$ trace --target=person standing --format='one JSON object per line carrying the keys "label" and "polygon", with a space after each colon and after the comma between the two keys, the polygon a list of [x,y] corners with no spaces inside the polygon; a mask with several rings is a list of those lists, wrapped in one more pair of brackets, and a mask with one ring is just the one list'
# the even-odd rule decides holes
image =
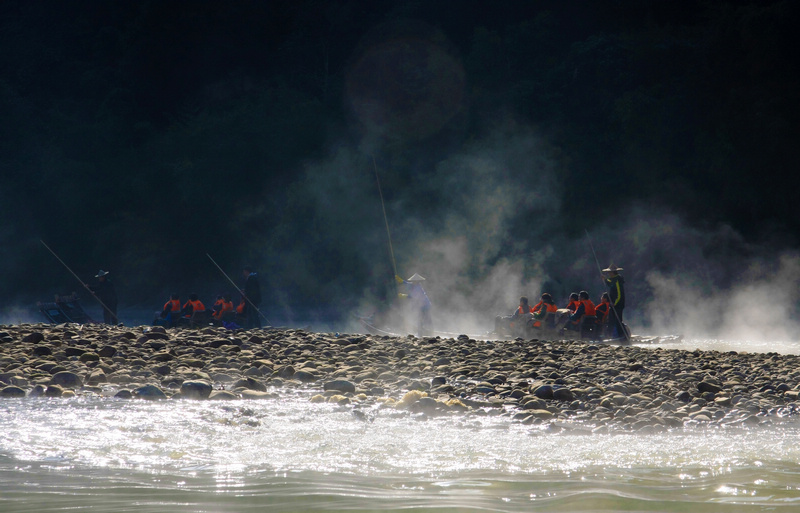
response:
{"label": "person standing", "polygon": [[394,276],[398,283],[405,283],[408,288],[407,294],[398,294],[400,298],[408,298],[408,307],[407,312],[413,325],[416,326],[417,336],[421,337],[432,334],[432,329],[431,302],[422,286],[422,282],[426,280],[425,278],[416,273],[406,280],[398,276]]}
{"label": "person standing", "polygon": [[260,286],[257,275],[250,266],[243,267],[243,275],[245,282],[243,290],[245,302],[244,312],[246,317],[245,329],[261,328],[260,314],[258,310],[262,300]]}
{"label": "person standing", "polygon": [[611,310],[609,317],[614,338],[623,338],[628,339],[628,334],[623,324],[623,313],[625,306],[624,278],[618,273],[624,269],[613,264],[602,271],[609,274],[604,278],[608,289]]}
{"label": "person standing", "polygon": [[93,286],[87,286],[102,304],[103,308],[103,313],[104,323],[114,325],[119,324],[119,320],[117,316],[117,297],[113,283],[108,278],[109,272],[100,269],[95,277],[99,281]]}

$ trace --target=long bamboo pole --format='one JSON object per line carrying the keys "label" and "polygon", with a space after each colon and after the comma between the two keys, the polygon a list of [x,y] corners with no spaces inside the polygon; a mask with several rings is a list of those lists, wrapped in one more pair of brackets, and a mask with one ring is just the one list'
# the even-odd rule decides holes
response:
{"label": "long bamboo pole", "polygon": [[[599,263],[589,232],[585,228],[585,232],[588,240],[601,278],[603,282],[604,286],[606,286],[606,279],[602,272],[602,268]],[[617,325],[623,328],[623,334],[618,334],[628,342],[630,342],[630,339],[617,313],[615,308],[611,304],[610,308],[612,311],[617,322]]]}
{"label": "long bamboo pole", "polygon": [[236,284],[207,252],[208,257],[217,268],[233,286],[241,295],[254,310],[270,325],[273,325],[250,299],[245,295],[244,291],[239,288]]}
{"label": "long bamboo pole", "polygon": [[69,271],[94,298],[104,309],[110,313],[115,320],[117,324],[120,324],[119,318],[117,316],[91,289],[57,254],[42,240],[40,238],[40,241],[49,252]]}
{"label": "long bamboo pole", "polygon": [[375,176],[381,202],[383,215],[386,229],[392,264],[393,266],[394,276],[398,276],[397,271],[396,263],[393,251],[392,241],[388,222],[388,218],[386,212],[384,200],[380,183],[378,173],[376,162],[374,156],[372,157],[373,163]]}

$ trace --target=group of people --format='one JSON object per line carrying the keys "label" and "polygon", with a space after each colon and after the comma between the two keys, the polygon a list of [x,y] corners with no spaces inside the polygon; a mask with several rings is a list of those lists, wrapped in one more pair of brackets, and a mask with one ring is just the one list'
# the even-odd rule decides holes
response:
{"label": "group of people", "polygon": [[495,333],[504,332],[525,335],[544,329],[554,330],[560,332],[576,331],[582,335],[587,334],[593,338],[629,339],[630,334],[623,322],[623,313],[625,305],[624,278],[619,274],[623,269],[612,264],[607,268],[602,270],[604,274],[603,278],[609,291],[602,293],[599,304],[595,304],[587,291],[571,294],[565,308],[559,309],[550,293],[543,293],[536,305],[530,307],[528,298],[524,296],[520,298],[519,306],[511,315],[495,317]]}
{"label": "group of people", "polygon": [[260,286],[257,275],[248,265],[243,271],[243,275],[245,282],[238,305],[234,306],[231,294],[219,294],[211,308],[208,310],[197,294],[191,294],[188,300],[181,305],[180,294],[172,294],[169,300],[165,303],[154,324],[161,324],[169,326],[214,324],[229,327],[236,327],[240,326],[248,329],[261,327],[261,314],[258,308],[261,302],[261,295]]}
{"label": "group of people", "polygon": [[[258,277],[251,266],[245,266],[243,270],[244,286],[239,291],[241,296],[239,304],[234,306],[231,295],[227,294],[218,295],[212,307],[208,310],[197,294],[191,294],[186,302],[182,303],[179,294],[172,294],[160,312],[156,312],[155,324],[174,326],[182,324],[192,324],[192,320],[223,325],[230,323],[247,328],[260,328],[262,315],[259,309],[262,299]],[[103,323],[115,325],[120,324],[117,314],[117,295],[113,284],[108,277],[110,273],[101,269],[94,277],[98,280],[94,285],[83,284],[103,307]]]}

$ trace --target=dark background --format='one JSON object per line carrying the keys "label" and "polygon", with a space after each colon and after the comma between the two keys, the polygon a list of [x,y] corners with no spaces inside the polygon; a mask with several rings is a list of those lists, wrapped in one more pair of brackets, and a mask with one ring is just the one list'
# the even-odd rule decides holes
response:
{"label": "dark background", "polygon": [[[207,257],[211,256],[239,283],[242,265],[254,265],[261,276],[266,311],[277,323],[342,322],[351,312],[380,307],[394,295],[392,261],[374,172],[379,171],[399,274],[427,274],[433,303],[444,304],[474,284],[502,283],[497,311],[510,310],[521,293],[538,296],[541,287],[561,298],[579,288],[602,291],[587,232],[603,267],[612,262],[625,266],[634,313],[654,297],[649,273],[692,276],[688,282],[705,294],[728,290],[744,279],[768,277],[795,255],[800,218],[794,210],[800,164],[800,78],[796,45],[800,5],[792,1],[397,1],[4,1],[0,6],[0,256],[2,308],[8,318],[36,308],[34,303],[81,287],[39,241],[44,241],[81,277],[89,282],[99,268],[110,270],[120,296],[123,321],[160,307],[171,292],[199,292],[205,301],[232,288]],[[445,279],[441,263],[455,271]]]}

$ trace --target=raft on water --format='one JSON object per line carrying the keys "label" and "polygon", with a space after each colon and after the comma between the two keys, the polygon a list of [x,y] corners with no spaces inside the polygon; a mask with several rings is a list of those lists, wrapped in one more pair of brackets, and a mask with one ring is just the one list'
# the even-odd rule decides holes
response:
{"label": "raft on water", "polygon": [[[494,332],[489,332],[482,334],[467,334],[432,330],[428,335],[432,337],[452,338],[456,339],[464,337],[476,340],[498,340],[533,339],[553,341],[564,340],[562,341],[584,340],[608,344],[646,344],[675,343],[683,341],[683,335],[646,336],[632,334],[627,325],[623,324],[628,332],[628,338],[609,338],[596,336],[592,333],[573,331],[566,331],[558,329],[540,329],[528,330],[524,333]],[[376,326],[372,318],[358,316],[357,319],[367,334],[394,337],[404,337],[403,330],[390,327]]]}
{"label": "raft on water", "polygon": [[88,315],[82,308],[78,295],[74,293],[64,296],[56,295],[54,302],[38,302],[37,305],[40,311],[50,323],[57,324],[69,323],[86,324],[93,324],[98,323]]}

